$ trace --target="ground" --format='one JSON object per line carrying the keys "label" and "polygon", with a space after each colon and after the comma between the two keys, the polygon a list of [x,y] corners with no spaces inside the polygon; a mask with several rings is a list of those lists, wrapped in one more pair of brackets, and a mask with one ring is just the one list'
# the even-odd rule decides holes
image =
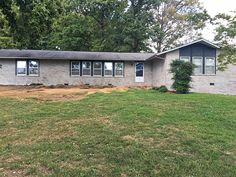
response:
{"label": "ground", "polygon": [[226,176],[236,176],[236,96],[201,94],[178,95],[173,93],[159,93],[153,90],[118,88],[76,88],[12,87],[0,87],[0,176],[119,176],[123,177],[130,176],[209,176],[219,177]]}

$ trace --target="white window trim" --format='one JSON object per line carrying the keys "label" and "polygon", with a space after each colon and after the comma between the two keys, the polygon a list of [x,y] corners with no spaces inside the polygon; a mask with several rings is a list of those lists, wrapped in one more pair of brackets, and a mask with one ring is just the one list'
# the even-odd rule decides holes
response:
{"label": "white window trim", "polygon": [[[113,77],[113,73],[114,67],[113,69],[114,65],[113,67],[113,62],[104,62],[104,77]],[[112,73],[111,75],[107,75],[106,76],[105,71],[111,71],[109,69],[105,69],[105,64],[108,63],[112,63],[112,71],[111,69]]]}
{"label": "white window trim", "polygon": [[[80,65],[81,67],[81,62],[79,61],[71,61],[70,64],[70,72],[72,77],[79,77],[81,72],[81,68]],[[72,63],[74,62],[79,62],[79,75],[73,75],[72,68]]]}
{"label": "white window trim", "polygon": [[191,57],[189,56],[180,56],[180,60],[183,61],[181,58],[186,58],[184,59],[188,58],[189,62],[191,62]]}
{"label": "white window trim", "polygon": [[[93,62],[93,78],[94,77],[102,77],[102,66],[102,62],[98,61],[97,61]],[[94,68],[94,63],[99,63],[101,64],[101,68],[100,69],[96,68]],[[100,75],[96,75],[94,74],[95,72],[94,71],[97,70],[101,71],[101,74]]]}
{"label": "white window trim", "polygon": [[[216,75],[216,58],[214,57],[206,57],[204,58],[205,68],[205,75],[212,76]],[[206,59],[208,59],[209,58],[214,59],[215,62],[214,65],[215,70],[214,68],[214,73],[212,74],[207,74],[206,71],[207,66],[206,63]]]}
{"label": "white window trim", "polygon": [[[28,66],[27,61],[28,60],[17,60],[16,63],[16,75],[21,77],[22,76],[27,76],[28,71],[27,64]],[[26,62],[26,73],[24,74],[18,74],[18,61],[22,61]]]}
{"label": "white window trim", "polygon": [[[28,72],[28,76],[33,77],[39,77],[39,70],[40,66],[39,65],[39,61],[37,60],[28,60],[28,65],[27,63],[28,67],[27,68]],[[30,71],[29,71],[31,67],[29,65],[30,61],[36,61],[38,65],[37,70],[38,68],[38,74],[30,74]]]}
{"label": "white window trim", "polygon": [[[91,77],[91,61],[82,61],[82,76],[85,77]],[[85,62],[89,62],[90,64],[90,69],[89,67],[90,71],[90,75],[84,75],[83,70],[84,72],[83,63]],[[86,69],[87,69],[87,68],[86,67]]]}
{"label": "white window trim", "polygon": [[[120,78],[124,77],[124,62],[119,62],[115,62],[114,67],[115,65],[114,71],[115,69],[115,77],[122,77]],[[118,63],[122,63],[122,71],[122,75],[116,75],[116,70],[117,72],[116,68],[116,64]],[[121,71],[121,70],[117,70],[120,71]]]}
{"label": "white window trim", "polygon": [[194,72],[194,76],[199,76],[204,75],[203,72],[203,67],[204,69],[203,64],[204,61],[202,56],[192,56],[192,64],[194,64],[193,60],[195,59],[193,58],[197,58],[200,59],[201,57],[202,63],[202,73],[195,74]]}

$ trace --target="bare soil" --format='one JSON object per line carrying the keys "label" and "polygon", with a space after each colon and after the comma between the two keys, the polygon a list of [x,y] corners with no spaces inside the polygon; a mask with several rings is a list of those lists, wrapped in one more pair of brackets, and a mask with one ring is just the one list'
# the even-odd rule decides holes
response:
{"label": "bare soil", "polygon": [[114,91],[123,92],[127,91],[130,88],[126,87],[111,87],[113,86],[108,87],[94,86],[48,86],[50,87],[42,86],[0,86],[0,97],[10,97],[20,99],[33,99],[45,101],[58,101],[63,100],[61,101],[70,100],[80,100],[85,98],[89,95],[97,93],[110,93]]}

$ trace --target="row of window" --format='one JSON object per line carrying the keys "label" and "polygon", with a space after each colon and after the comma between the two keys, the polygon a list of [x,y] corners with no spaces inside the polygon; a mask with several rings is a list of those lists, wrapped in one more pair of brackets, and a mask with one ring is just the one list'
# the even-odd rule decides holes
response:
{"label": "row of window", "polygon": [[[80,62],[82,61],[71,61],[70,67],[71,69],[71,75],[74,76],[100,76],[113,77],[111,76],[122,77],[124,74],[124,63],[122,62],[99,62],[95,61],[95,62],[86,61]],[[19,76],[27,76],[25,75],[34,76],[39,76],[39,61],[37,60],[18,60],[16,66],[16,74]]]}
{"label": "row of window", "polygon": [[113,77],[111,76],[122,77],[124,74],[124,63],[122,62],[100,62],[96,61],[94,62],[86,61],[80,62],[82,61],[71,61],[71,75],[74,76],[98,76]]}
{"label": "row of window", "polygon": [[[215,57],[206,57],[204,58],[200,56],[193,56],[192,58],[192,62],[196,67],[194,71],[194,74],[197,75],[206,74],[211,75],[215,74],[216,70]],[[191,62],[191,57],[189,56],[180,56],[180,60],[187,62]]]}
{"label": "row of window", "polygon": [[17,60],[16,74],[19,76],[27,76],[25,75],[34,76],[38,76],[39,74],[39,61],[37,60],[19,60],[18,62]]}

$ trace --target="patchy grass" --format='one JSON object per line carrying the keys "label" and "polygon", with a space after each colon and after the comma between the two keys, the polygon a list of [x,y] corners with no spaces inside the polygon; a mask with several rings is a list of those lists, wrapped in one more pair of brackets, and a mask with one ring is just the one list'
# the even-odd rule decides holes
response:
{"label": "patchy grass", "polygon": [[0,176],[123,176],[187,176],[212,176],[216,177],[229,176],[235,176],[236,172],[236,97],[232,96],[201,94],[178,95],[174,94],[162,94],[152,90],[131,90],[127,92],[114,92],[110,94],[98,93],[89,96],[83,100],[56,101],[39,101],[35,99],[22,100],[10,98],[0,98]]}

